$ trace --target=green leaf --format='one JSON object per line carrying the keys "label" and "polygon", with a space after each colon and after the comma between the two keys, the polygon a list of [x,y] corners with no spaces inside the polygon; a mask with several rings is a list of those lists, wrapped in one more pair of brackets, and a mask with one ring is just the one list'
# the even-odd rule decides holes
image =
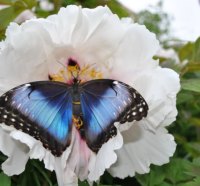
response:
{"label": "green leaf", "polygon": [[200,90],[200,79],[186,79],[188,80],[183,80],[181,81],[181,85],[182,89],[191,91],[198,92],[199,94]]}
{"label": "green leaf", "polygon": [[130,16],[130,12],[125,7],[121,6],[120,7],[120,3],[118,1],[114,0],[110,1],[107,1],[106,4],[112,11],[114,13],[115,13],[120,17],[126,17]]}
{"label": "green leaf", "polygon": [[19,2],[22,3],[24,8],[27,9],[31,9],[37,5],[37,1],[35,0],[19,0],[15,2]]}
{"label": "green leaf", "polygon": [[186,183],[180,184],[177,186],[200,186],[200,177],[196,178],[195,177],[194,181],[190,181]]}
{"label": "green leaf", "polygon": [[190,63],[189,63],[185,66],[182,68],[181,73],[182,75],[189,72],[199,72],[200,70],[200,63],[196,63],[192,62]]}
{"label": "green leaf", "polygon": [[122,186],[120,185],[104,185],[100,184],[97,186]]}
{"label": "green leaf", "polygon": [[152,169],[149,174],[139,175],[136,176],[137,181],[143,186],[158,186],[162,184],[165,178],[164,172],[160,169],[162,168],[157,167],[153,169]]}
{"label": "green leaf", "polygon": [[181,48],[178,53],[180,60],[182,61],[186,59],[191,60],[192,58],[194,44],[190,42],[189,42]]}
{"label": "green leaf", "polygon": [[192,61],[199,62],[200,64],[200,36],[196,41],[194,45],[194,47]]}
{"label": "green leaf", "polygon": [[1,10],[0,11],[0,30],[2,30],[7,27],[7,25],[17,17],[24,9],[22,8],[17,8],[13,6],[11,6],[6,8],[5,8]]}
{"label": "green leaf", "polygon": [[193,125],[199,127],[200,127],[200,118],[195,117],[191,117],[189,120],[192,126]]}
{"label": "green leaf", "polygon": [[40,165],[35,161],[30,162],[34,165],[34,166],[41,174],[48,183],[49,186],[53,186],[53,185],[48,175],[47,176],[47,172],[43,170],[42,166],[41,168]]}
{"label": "green leaf", "polygon": [[190,162],[184,159],[175,158],[177,159],[172,159],[170,163],[166,165],[165,170],[165,175],[167,179],[168,180],[175,185],[176,183],[186,181],[189,179],[191,179],[191,176],[190,176],[185,173],[187,168],[190,164]]}
{"label": "green leaf", "polygon": [[194,42],[196,43],[189,42],[180,49],[178,53],[180,60],[182,61],[186,59],[190,61],[190,63],[200,63],[200,37]]}
{"label": "green leaf", "polygon": [[[187,166],[187,169],[186,174],[194,177],[199,177],[200,179],[200,158],[195,158],[197,159],[194,159],[192,163]],[[199,149],[200,151],[200,143],[198,147]]]}
{"label": "green leaf", "polygon": [[11,181],[10,177],[9,177],[3,173],[0,173],[0,186],[11,186]]}
{"label": "green leaf", "polygon": [[3,0],[3,2],[8,4],[12,6],[10,6],[8,7],[0,10],[0,38],[2,39],[4,36],[5,30],[6,28],[9,24],[11,22],[21,13],[24,11],[24,10],[34,8],[32,7],[36,6],[36,0],[23,0],[11,1],[7,1]]}
{"label": "green leaf", "polygon": [[86,182],[88,181],[83,181],[81,182],[80,180],[78,185],[81,186],[88,186],[90,185]]}
{"label": "green leaf", "polygon": [[40,182],[37,174],[35,173],[37,172],[33,172],[33,174],[34,180],[36,185],[34,186],[40,186]]}
{"label": "green leaf", "polygon": [[195,98],[194,97],[191,93],[192,92],[186,91],[184,92],[182,91],[178,94],[177,99],[177,105],[187,102],[191,101]]}
{"label": "green leaf", "polygon": [[12,5],[14,1],[15,0],[0,0],[0,5]]}
{"label": "green leaf", "polygon": [[188,150],[186,151],[192,155],[190,156],[197,157],[200,155],[200,143],[194,142],[188,142],[190,143],[185,143],[184,145],[186,150]]}

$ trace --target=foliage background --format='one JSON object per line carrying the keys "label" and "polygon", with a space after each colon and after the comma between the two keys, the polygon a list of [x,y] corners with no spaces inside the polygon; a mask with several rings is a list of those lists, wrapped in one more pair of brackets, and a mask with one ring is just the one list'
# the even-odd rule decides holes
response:
{"label": "foliage background", "polygon": [[[170,17],[162,11],[162,1],[155,7],[153,11],[146,10],[138,13],[137,14],[124,7],[115,0],[50,0],[49,2],[53,4],[53,9],[49,10],[42,9],[38,0],[0,0],[0,5],[6,5],[6,8],[0,10],[0,40],[5,38],[5,29],[11,21],[14,21],[17,16],[25,10],[31,10],[38,17],[46,17],[57,12],[61,6],[66,6],[70,4],[76,4],[91,8],[101,5],[107,5],[115,13],[122,17],[132,16],[137,23],[145,24],[148,29],[156,34],[161,43],[163,50],[173,49],[175,52],[175,56],[168,57],[160,55],[154,57],[160,59],[161,66],[172,68],[180,74],[181,82],[181,90],[178,95],[177,106],[179,113],[176,121],[167,129],[173,134],[178,145],[175,155],[171,159],[170,163],[160,167],[158,166],[151,166],[151,170],[150,173],[142,175],[136,175],[135,177],[122,180],[113,177],[107,173],[102,176],[99,183],[93,183],[97,186],[181,186],[200,186],[200,97],[200,37],[194,42],[185,42],[178,39],[170,37]],[[43,163],[35,160],[32,160],[28,162],[25,172],[18,176],[8,177],[0,170],[0,186],[57,186],[55,173],[45,170]],[[0,154],[0,164],[7,158],[2,154]],[[88,182],[80,182],[79,186],[88,186]]]}

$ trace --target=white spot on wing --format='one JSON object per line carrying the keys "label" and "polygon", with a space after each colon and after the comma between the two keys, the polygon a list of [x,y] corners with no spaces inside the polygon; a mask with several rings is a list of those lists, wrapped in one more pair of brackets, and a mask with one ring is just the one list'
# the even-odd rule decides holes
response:
{"label": "white spot on wing", "polygon": [[11,121],[13,122],[17,121],[13,118],[11,118]]}
{"label": "white spot on wing", "polygon": [[117,85],[118,83],[118,81],[113,81],[113,84]]}
{"label": "white spot on wing", "polygon": [[142,112],[143,110],[143,108],[139,108],[139,112]]}
{"label": "white spot on wing", "polygon": [[132,115],[135,116],[136,114],[136,112],[133,112]]}
{"label": "white spot on wing", "polygon": [[19,103],[17,107],[18,110],[21,106],[21,103]]}

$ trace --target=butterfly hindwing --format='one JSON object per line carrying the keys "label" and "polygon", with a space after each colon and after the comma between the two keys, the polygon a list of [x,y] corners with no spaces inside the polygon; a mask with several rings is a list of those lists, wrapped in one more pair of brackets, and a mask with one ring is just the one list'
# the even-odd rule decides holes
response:
{"label": "butterfly hindwing", "polygon": [[0,97],[0,123],[5,123],[6,125],[13,126],[17,129],[21,130],[26,133],[41,141],[44,147],[50,149],[53,154],[57,156],[61,155],[62,153],[70,143],[71,138],[72,118],[72,102],[71,87],[63,83],[48,81],[41,81],[22,85],[11,90],[6,93]]}
{"label": "butterfly hindwing", "polygon": [[81,85],[80,90],[80,97],[82,110],[83,114],[84,128],[86,141],[88,145],[92,150],[97,152],[102,145],[104,143],[117,134],[117,131],[114,124],[117,121],[121,123],[130,122],[136,120],[140,120],[147,115],[148,107],[146,102],[142,96],[134,89],[126,84],[121,82],[109,79],[101,79],[89,81]]}

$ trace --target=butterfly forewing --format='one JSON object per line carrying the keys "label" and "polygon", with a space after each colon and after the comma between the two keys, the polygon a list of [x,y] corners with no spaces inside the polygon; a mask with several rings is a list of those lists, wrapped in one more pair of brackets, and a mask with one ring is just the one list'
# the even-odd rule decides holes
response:
{"label": "butterfly forewing", "polygon": [[[115,90],[120,94],[123,94],[124,90],[128,91],[128,95],[130,95],[126,98],[124,97],[121,99],[123,100],[123,104],[128,106],[121,112],[120,118],[119,116],[118,121],[122,124],[126,122],[138,121],[147,116],[148,110],[148,106],[145,100],[139,92],[130,86],[122,82],[116,82]],[[128,105],[127,103],[127,99],[129,103]],[[122,96],[119,95],[119,97],[123,97]]]}
{"label": "butterfly forewing", "polygon": [[80,92],[81,104],[83,115],[85,135],[86,140],[88,145],[92,150],[97,152],[101,146],[113,136],[115,136],[117,132],[113,122],[119,121],[121,123],[130,122],[136,120],[140,120],[147,115],[148,107],[144,99],[136,90],[129,86],[121,82],[108,79],[100,79],[98,80],[94,80],[84,83],[80,88]]}
{"label": "butterfly forewing", "polygon": [[6,125],[13,126],[17,129],[21,130],[26,133],[34,137],[42,142],[44,147],[51,150],[52,153],[57,156],[61,155],[62,153],[70,143],[71,138],[72,116],[72,102],[71,87],[67,86],[66,84],[57,82],[44,81],[42,82],[35,82],[19,86],[9,91],[0,97],[0,123],[5,123]]}

